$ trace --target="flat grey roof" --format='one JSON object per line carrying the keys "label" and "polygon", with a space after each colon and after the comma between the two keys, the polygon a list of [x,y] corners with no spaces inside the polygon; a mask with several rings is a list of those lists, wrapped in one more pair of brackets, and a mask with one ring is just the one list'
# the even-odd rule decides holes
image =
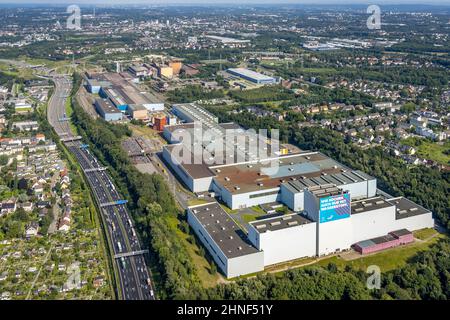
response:
{"label": "flat grey roof", "polygon": [[398,230],[390,232],[390,234],[395,235],[393,236],[399,237],[412,234],[413,233],[406,229],[402,229]]}
{"label": "flat grey roof", "polygon": [[253,226],[258,233],[264,233],[267,231],[275,231],[293,227],[306,224],[313,222],[312,221],[298,214],[288,214],[290,215],[285,215],[277,217],[265,219],[257,221],[250,222],[250,225]]}
{"label": "flat grey roof", "polygon": [[319,185],[308,188],[308,191],[312,193],[315,197],[320,198],[337,195],[339,194],[343,194],[347,193],[332,184],[329,184],[325,185]]}
{"label": "flat grey roof", "polygon": [[241,230],[228,213],[226,213],[218,203],[214,202],[209,204],[198,206],[188,208],[201,224],[224,254],[229,259],[259,252],[249,241],[246,234]]}
{"label": "flat grey roof", "polygon": [[385,208],[393,206],[391,203],[389,203],[380,197],[373,197],[375,198],[370,198],[353,202],[351,204],[351,215],[356,214],[374,210]]}
{"label": "flat grey roof", "polygon": [[399,198],[396,198],[387,200],[387,202],[391,203],[391,204],[396,206],[396,218],[397,220],[427,213],[428,213],[432,212],[428,210],[410,200],[407,199],[403,197]]}
{"label": "flat grey roof", "polygon": [[257,72],[248,69],[242,68],[231,68],[226,70],[229,72],[234,73],[248,77],[249,77],[256,80],[274,80],[274,78]]}
{"label": "flat grey roof", "polygon": [[97,99],[95,100],[98,106],[102,109],[105,114],[117,113],[121,113],[121,111],[114,106],[108,99]]}
{"label": "flat grey roof", "polygon": [[370,180],[376,179],[360,171],[350,171],[349,171],[332,174],[323,175],[315,177],[307,178],[296,178],[296,180],[285,181],[283,184],[287,189],[294,193],[302,192],[309,187],[325,185],[332,184],[338,186]]}
{"label": "flat grey roof", "polygon": [[198,161],[195,161],[194,154],[190,152],[188,148],[181,144],[175,144],[171,145],[164,146],[172,155],[172,150],[175,148],[180,148],[182,145],[182,154],[175,154],[175,158],[179,158],[179,162],[182,162],[184,152],[188,152],[190,154],[191,164],[181,163],[180,166],[184,169],[186,173],[194,179],[196,179],[217,176],[209,168],[209,166],[205,164],[202,160]]}

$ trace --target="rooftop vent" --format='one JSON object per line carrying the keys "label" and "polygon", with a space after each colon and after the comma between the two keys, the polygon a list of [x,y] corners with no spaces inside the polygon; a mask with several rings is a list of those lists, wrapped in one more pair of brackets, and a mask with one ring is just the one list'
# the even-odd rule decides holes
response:
{"label": "rooftop vent", "polygon": [[230,181],[230,178],[229,177],[225,177],[225,181]]}
{"label": "rooftop vent", "polygon": [[270,223],[272,227],[273,226],[276,226],[281,224],[281,222],[279,221],[275,221]]}

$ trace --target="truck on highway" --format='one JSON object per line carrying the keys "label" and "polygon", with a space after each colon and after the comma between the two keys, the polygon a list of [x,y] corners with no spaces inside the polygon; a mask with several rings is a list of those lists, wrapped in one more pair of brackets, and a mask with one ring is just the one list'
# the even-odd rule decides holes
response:
{"label": "truck on highway", "polygon": [[121,263],[124,270],[126,267],[126,263],[124,257],[121,257]]}
{"label": "truck on highway", "polygon": [[117,244],[119,252],[122,252],[122,247],[120,242],[118,240]]}

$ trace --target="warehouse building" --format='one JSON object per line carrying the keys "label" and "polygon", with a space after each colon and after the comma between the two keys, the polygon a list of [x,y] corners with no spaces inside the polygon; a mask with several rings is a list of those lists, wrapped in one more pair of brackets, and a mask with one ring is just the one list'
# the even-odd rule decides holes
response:
{"label": "warehouse building", "polygon": [[[353,249],[363,254],[375,252],[413,242],[412,231],[425,228],[431,228],[435,225],[431,212],[404,198],[383,199],[379,196],[352,202],[350,193],[332,185],[311,187],[305,191],[305,210],[298,213],[267,217],[248,223],[247,232],[240,230],[231,217],[216,203],[188,208],[188,222],[221,269],[228,278],[261,271],[264,267],[306,257],[317,257]],[[233,257],[222,253],[232,247],[240,249],[239,263],[229,262]],[[229,242],[235,237],[229,238],[230,230],[235,234],[239,234],[240,243],[251,244],[251,247]],[[222,218],[217,217],[223,217],[231,225],[226,225]]]}
{"label": "warehouse building", "polygon": [[298,214],[290,214],[277,217],[254,221],[249,224],[248,232],[248,236],[253,245],[264,254],[264,266],[276,264],[304,257],[308,257],[315,256],[316,252],[316,223],[309,219]]}
{"label": "warehouse building", "polygon": [[226,70],[230,74],[246,80],[257,84],[265,84],[263,85],[272,84],[276,84],[277,82],[278,81],[274,78],[245,68],[231,68]]}
{"label": "warehouse building", "polygon": [[414,238],[412,233],[406,229],[403,229],[391,232],[387,235],[359,242],[354,245],[355,250],[363,254],[372,253],[414,242]]}
{"label": "warehouse building", "polygon": [[[209,130],[217,133],[214,139],[221,139],[229,128],[243,135],[243,130],[235,124],[219,124],[216,118],[197,106],[187,105],[174,106],[174,113],[188,123],[172,126],[165,126],[163,135],[171,144],[163,148],[163,157],[192,192],[213,191],[217,199],[233,210],[276,202],[283,203],[296,213],[277,216],[263,216],[258,220],[249,223],[245,231],[240,229],[230,216],[216,203],[188,208],[188,222],[226,276],[232,277],[260,271],[267,266],[305,257],[316,257],[354,249],[362,253],[372,252],[411,242],[410,232],[421,229],[435,227],[432,212],[403,197],[393,197],[377,189],[376,179],[358,170],[353,170],[318,152],[303,151],[295,154],[275,154],[270,141],[264,143],[268,157],[264,158],[241,149],[246,145],[235,141],[224,141],[224,151],[233,152],[229,163],[216,164],[220,153],[205,159],[204,152],[210,147],[202,140],[202,131]],[[181,140],[177,133],[188,133],[189,141]],[[250,135],[251,140],[261,138],[256,135]],[[238,252],[232,250],[238,246]],[[234,234],[239,234],[238,240]],[[194,123],[196,119],[200,125]]]}
{"label": "warehouse building", "polygon": [[122,112],[113,105],[111,103],[108,99],[96,99],[94,104],[97,112],[104,120],[109,121],[118,121],[122,120]]}
{"label": "warehouse building", "polygon": [[139,120],[144,120],[148,119],[148,113],[147,109],[143,106],[138,104],[130,104],[126,112],[132,119]]}
{"label": "warehouse building", "polygon": [[264,267],[263,252],[255,248],[242,231],[229,215],[221,207],[218,203],[213,203],[190,207],[187,211],[187,220],[193,230],[197,236],[211,255],[220,269],[228,278],[232,278],[255,272],[263,271]]}
{"label": "warehouse building", "polygon": [[[145,111],[136,113],[136,119],[148,119],[148,114],[144,118],[143,113],[163,111],[164,109],[164,103],[158,100],[158,98],[145,92],[141,92],[134,83],[130,73],[101,73],[99,74],[86,74],[86,87],[90,93],[98,93],[102,98],[111,100],[113,105],[124,113],[133,114],[136,109],[143,110],[145,107]],[[136,71],[139,75],[142,70],[136,67],[136,69],[132,68],[130,69]],[[132,106],[131,110],[128,109]]]}

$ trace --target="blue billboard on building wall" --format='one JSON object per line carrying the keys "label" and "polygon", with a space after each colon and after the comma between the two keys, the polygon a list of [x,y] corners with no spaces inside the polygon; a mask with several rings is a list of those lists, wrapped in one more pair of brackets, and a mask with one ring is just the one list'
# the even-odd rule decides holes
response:
{"label": "blue billboard on building wall", "polygon": [[321,198],[320,201],[320,210],[319,208],[320,223],[323,223],[333,221],[350,217],[350,194],[348,193],[343,194]]}

